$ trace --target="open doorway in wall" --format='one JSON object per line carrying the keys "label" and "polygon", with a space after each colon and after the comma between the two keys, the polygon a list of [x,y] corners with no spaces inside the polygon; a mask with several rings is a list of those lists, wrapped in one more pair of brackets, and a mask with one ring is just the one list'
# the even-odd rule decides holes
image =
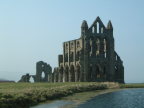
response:
{"label": "open doorway in wall", "polygon": [[30,78],[30,83],[34,83],[34,80],[32,76]]}
{"label": "open doorway in wall", "polygon": [[45,77],[45,73],[43,71],[41,74],[41,78],[44,79]]}

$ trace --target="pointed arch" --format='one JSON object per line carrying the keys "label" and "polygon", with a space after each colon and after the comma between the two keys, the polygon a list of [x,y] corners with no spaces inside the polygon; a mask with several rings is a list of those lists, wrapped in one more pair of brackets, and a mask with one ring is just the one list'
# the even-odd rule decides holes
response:
{"label": "pointed arch", "polygon": [[69,68],[66,64],[65,69],[65,82],[68,82],[69,80]]}
{"label": "pointed arch", "polygon": [[42,71],[41,76],[42,79],[46,78],[45,77],[45,73],[46,72]]}
{"label": "pointed arch", "polygon": [[79,64],[77,64],[76,69],[75,80],[79,82],[80,80],[80,70],[81,68]]}
{"label": "pointed arch", "polygon": [[103,51],[104,49],[104,58],[107,58],[107,42],[105,38],[104,37],[103,43],[104,47]]}
{"label": "pointed arch", "polygon": [[70,68],[70,82],[75,82],[75,70],[73,65],[71,65]]}
{"label": "pointed arch", "polygon": [[76,46],[78,49],[80,46],[80,42],[78,40]]}
{"label": "pointed arch", "polygon": [[[90,27],[91,30],[94,31],[92,30],[94,26],[96,26],[95,29],[96,27],[95,32],[96,33],[104,33],[104,30],[107,28],[105,26],[99,17],[96,18],[96,19]],[[93,33],[93,32],[92,31],[92,33]]]}
{"label": "pointed arch", "polygon": [[95,33],[95,27],[93,25],[92,29],[92,33]]}
{"label": "pointed arch", "polygon": [[96,26],[97,30],[97,33],[100,33],[100,25],[98,21],[96,24],[97,28]]}
{"label": "pointed arch", "polygon": [[89,81],[93,81],[93,68],[92,64],[90,64],[89,69],[88,77]]}
{"label": "pointed arch", "polygon": [[70,62],[73,62],[74,60],[74,52],[72,50],[70,53]]}
{"label": "pointed arch", "polygon": [[80,57],[80,51],[77,51],[76,54],[76,61],[78,61]]}
{"label": "pointed arch", "polygon": [[98,37],[96,40],[96,56],[98,56],[100,52],[100,39]]}
{"label": "pointed arch", "polygon": [[90,52],[89,51],[90,55],[91,56],[93,52],[93,41],[94,40],[90,39],[90,50],[89,48]]}
{"label": "pointed arch", "polygon": [[33,77],[31,75],[29,81],[30,83],[34,83],[35,82]]}

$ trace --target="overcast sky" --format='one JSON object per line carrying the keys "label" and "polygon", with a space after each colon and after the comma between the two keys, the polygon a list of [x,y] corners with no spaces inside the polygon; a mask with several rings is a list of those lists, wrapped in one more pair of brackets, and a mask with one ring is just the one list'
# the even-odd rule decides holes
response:
{"label": "overcast sky", "polygon": [[144,0],[0,0],[0,78],[3,78],[16,81],[20,79],[21,75],[28,73],[35,74],[36,68],[36,62],[41,60],[47,62],[53,67],[58,66],[58,54],[62,54],[62,43],[65,41],[76,39],[80,37],[80,27],[83,20],[87,20],[89,27],[93,22],[98,15],[106,26],[109,20],[111,20],[114,28],[115,49],[120,56],[124,63],[125,71],[125,79],[126,83],[133,82],[144,82],[144,33]]}

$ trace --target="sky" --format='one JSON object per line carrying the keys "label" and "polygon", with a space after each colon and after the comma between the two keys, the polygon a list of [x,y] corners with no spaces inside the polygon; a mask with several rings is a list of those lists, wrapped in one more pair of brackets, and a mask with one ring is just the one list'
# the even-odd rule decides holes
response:
{"label": "sky", "polygon": [[120,56],[123,61],[125,69],[125,83],[144,83],[144,42],[144,0],[0,0],[0,78],[18,81],[21,76],[27,73],[34,75],[36,71],[36,62],[41,60],[46,62],[52,66],[53,68],[58,66],[58,55],[62,53],[63,42],[79,38],[81,31],[81,24],[83,20],[87,20],[89,27],[93,22],[98,15],[106,26],[108,22],[111,19],[114,28],[115,48],[116,51]]}

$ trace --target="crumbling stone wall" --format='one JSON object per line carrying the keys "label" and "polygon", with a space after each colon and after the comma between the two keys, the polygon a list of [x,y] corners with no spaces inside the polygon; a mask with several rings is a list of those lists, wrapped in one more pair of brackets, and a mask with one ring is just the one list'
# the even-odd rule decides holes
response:
{"label": "crumbling stone wall", "polygon": [[[34,80],[34,82],[52,82],[52,69],[50,65],[42,61],[40,61],[36,63],[36,75],[28,75],[30,74],[23,75],[19,81],[20,82],[30,82],[30,80],[31,76]],[[42,77],[42,73],[44,73],[44,77]]]}
{"label": "crumbling stone wall", "polygon": [[118,55],[115,50],[114,47],[113,27],[111,21],[109,21],[106,28],[105,26],[99,17],[96,18],[96,19],[90,27],[88,27],[87,21],[83,21],[82,25],[81,26],[81,37],[75,40],[69,41],[63,43],[63,54],[59,55],[58,57],[59,67],[55,69],[54,68],[53,77],[53,82],[69,82],[90,81],[114,81],[122,83],[124,83],[124,69],[123,62]]}
{"label": "crumbling stone wall", "polygon": [[20,82],[30,82],[30,77],[32,77],[28,74],[24,75],[23,75],[19,81]]}
{"label": "crumbling stone wall", "polygon": [[[40,61],[36,63],[36,69],[35,82],[51,82],[52,78],[51,80],[52,74],[52,69],[50,65],[42,61]],[[42,77],[42,73],[44,73],[44,77]]]}
{"label": "crumbling stone wall", "polygon": [[[42,61],[37,62],[36,67],[36,75],[31,76],[33,77],[35,82],[84,82],[109,81],[113,81],[121,83],[124,83],[124,69],[123,62],[120,57],[116,52],[114,48],[113,25],[112,27],[112,24],[110,20],[107,25],[106,27],[98,16],[93,23],[89,28],[87,23],[85,20],[82,22],[81,29],[81,35],[79,39],[68,41],[63,43],[63,54],[58,55],[58,67],[54,68],[54,70],[52,74],[52,69],[50,65]],[[27,75],[23,75],[20,81],[29,82],[29,76]],[[42,78],[42,77],[42,73],[44,73],[46,77]]]}

